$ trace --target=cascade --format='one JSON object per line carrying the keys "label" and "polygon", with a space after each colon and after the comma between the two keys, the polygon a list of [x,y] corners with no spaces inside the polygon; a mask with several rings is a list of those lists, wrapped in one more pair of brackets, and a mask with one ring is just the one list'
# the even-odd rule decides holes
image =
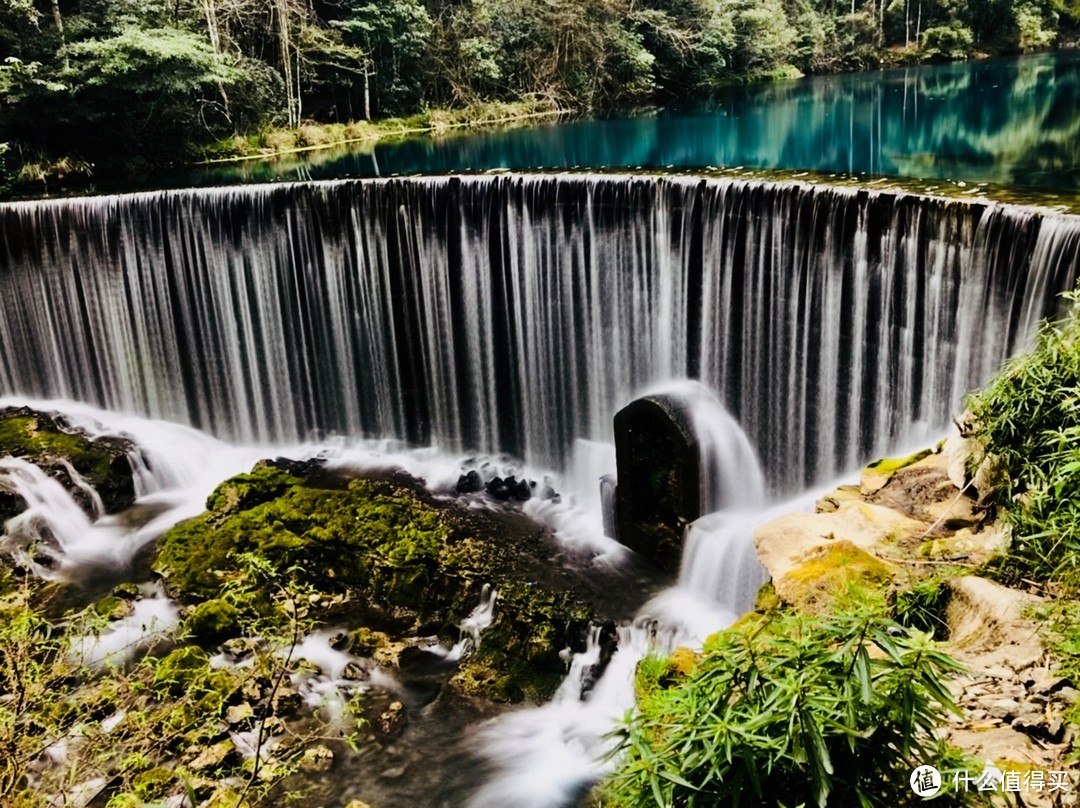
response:
{"label": "cascade", "polygon": [[782,508],[791,510],[792,502],[766,510],[766,490],[761,468],[744,431],[707,388],[697,382],[681,380],[658,386],[646,394],[676,397],[686,405],[701,453],[702,501],[722,507],[689,525],[678,582],[646,603],[631,624],[618,627],[616,649],[595,683],[591,682],[601,657],[601,626],[592,627],[585,650],[570,657],[567,676],[550,704],[499,718],[478,730],[476,740],[495,773],[473,797],[471,808],[517,805],[533,808],[557,808],[575,804],[611,765],[604,755],[612,749],[611,731],[634,704],[633,680],[637,663],[648,653],[665,654],[680,645],[700,647],[708,635],[729,625],[752,607],[757,590],[768,577],[755,556],[753,530]]}
{"label": "cascade", "polygon": [[611,417],[636,391],[666,379],[691,376],[718,390],[765,463],[773,493],[792,492],[846,469],[923,429],[942,427],[965,394],[1022,344],[1039,318],[1055,311],[1057,293],[1074,285],[1080,252],[1080,218],[991,203],[936,199],[895,192],[741,180],[659,177],[512,175],[325,182],[0,204],[0,395],[71,399],[191,425],[237,443],[293,442],[335,434],[395,439],[457,451],[510,452],[536,467],[566,469],[575,439],[606,441]]}

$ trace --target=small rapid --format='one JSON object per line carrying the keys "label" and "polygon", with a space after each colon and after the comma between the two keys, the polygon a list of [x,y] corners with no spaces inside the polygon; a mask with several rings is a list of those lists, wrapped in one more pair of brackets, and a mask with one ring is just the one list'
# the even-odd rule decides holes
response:
{"label": "small rapid", "polygon": [[[590,634],[586,649],[570,658],[567,676],[551,703],[517,711],[494,720],[477,731],[473,739],[493,774],[475,794],[469,808],[499,808],[510,805],[532,808],[560,808],[576,804],[613,767],[619,722],[634,708],[634,676],[638,662],[647,655],[667,655],[680,645],[700,650],[709,635],[725,628],[753,607],[755,594],[768,577],[757,558],[753,542],[754,529],[776,515],[813,506],[812,494],[768,505],[765,478],[748,437],[709,389],[694,381],[677,381],[651,388],[646,394],[678,398],[688,411],[701,451],[702,502],[716,509],[687,526],[678,582],[644,603],[631,623],[618,627],[615,651],[603,666],[602,632],[597,625]],[[594,486],[601,475],[593,464]],[[600,497],[590,500],[594,507],[601,505]]]}

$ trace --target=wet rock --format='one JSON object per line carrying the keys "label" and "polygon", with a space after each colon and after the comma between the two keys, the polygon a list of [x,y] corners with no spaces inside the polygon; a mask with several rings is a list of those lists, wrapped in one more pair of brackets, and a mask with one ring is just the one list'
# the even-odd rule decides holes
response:
{"label": "wet rock", "polygon": [[[37,466],[63,486],[89,515],[96,516],[94,503],[91,496],[71,474],[71,468],[96,492],[106,513],[116,513],[129,507],[135,500],[134,474],[130,457],[137,449],[129,439],[111,436],[94,438],[67,422],[62,416],[43,413],[26,407],[14,408],[0,408],[0,455],[21,458]],[[0,524],[23,510],[26,504],[0,481]]]}
{"label": "wet rock", "polygon": [[326,458],[320,457],[298,460],[282,457],[260,461],[255,468],[261,467],[278,469],[298,478],[306,479],[324,468],[326,463]]}
{"label": "wet rock", "polygon": [[290,685],[284,684],[279,686],[277,690],[273,695],[271,705],[273,714],[279,716],[288,716],[298,711],[303,703],[299,691]]}
{"label": "wet rock", "polygon": [[404,706],[399,700],[391,703],[385,711],[379,717],[379,728],[384,735],[391,735],[397,733],[402,727],[405,719]]}
{"label": "wet rock", "polygon": [[258,641],[252,638],[244,637],[238,637],[226,641],[222,645],[222,650],[237,659],[241,659],[247,656],[258,648]]}
{"label": "wet rock", "polygon": [[582,680],[581,697],[585,698],[593,689],[602,676],[617,649],[618,643],[618,634],[614,621],[607,621],[601,626],[597,640],[599,648],[598,661],[584,675]]}
{"label": "wet rock", "polygon": [[470,470],[467,474],[460,475],[457,482],[456,489],[457,493],[477,493],[484,490],[484,483],[478,472],[474,470]]}
{"label": "wet rock", "polygon": [[342,679],[350,681],[363,681],[369,678],[368,673],[361,665],[353,661],[349,661],[345,666],[341,674]]}
{"label": "wet rock", "polygon": [[223,740],[202,750],[187,767],[194,771],[204,771],[218,768],[238,762],[240,756],[232,740]]}
{"label": "wet rock", "polygon": [[501,501],[518,501],[523,502],[529,500],[532,496],[532,490],[536,482],[531,483],[525,479],[519,480],[513,474],[505,478],[493,477],[484,487],[485,492],[494,499]]}
{"label": "wet rock", "polygon": [[96,613],[105,617],[111,621],[121,620],[133,614],[135,609],[134,603],[130,600],[120,598],[114,595],[109,595],[97,602],[94,608]]}
{"label": "wet rock", "polygon": [[225,720],[229,725],[234,727],[249,728],[254,722],[255,716],[255,712],[251,704],[247,702],[242,703],[228,707],[225,714]]}
{"label": "wet rock", "polygon": [[334,753],[327,747],[322,745],[318,745],[305,750],[300,760],[299,767],[303,770],[311,772],[323,772],[327,771],[332,767],[334,759]]}

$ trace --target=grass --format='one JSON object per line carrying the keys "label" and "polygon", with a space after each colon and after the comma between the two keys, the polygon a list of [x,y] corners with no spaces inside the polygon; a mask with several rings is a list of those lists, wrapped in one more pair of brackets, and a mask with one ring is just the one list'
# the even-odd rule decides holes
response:
{"label": "grass", "polygon": [[373,145],[377,142],[419,135],[441,136],[456,130],[475,129],[497,126],[518,125],[538,119],[558,117],[567,113],[545,99],[527,99],[514,102],[478,102],[462,108],[427,110],[408,117],[344,123],[327,123],[305,122],[295,129],[271,129],[257,134],[224,139],[200,151],[198,161],[204,164],[270,158],[348,144],[364,144]]}
{"label": "grass", "polygon": [[977,423],[976,434],[989,461],[997,506],[1014,533],[1011,552],[991,567],[996,577],[1013,585],[1025,581],[1050,582],[1061,591],[1074,595],[1080,593],[1080,500],[1074,494],[1080,487],[1080,314],[1075,293],[1066,296],[1073,307],[1062,321],[1041,326],[1034,350],[1009,362],[999,376],[969,402]]}

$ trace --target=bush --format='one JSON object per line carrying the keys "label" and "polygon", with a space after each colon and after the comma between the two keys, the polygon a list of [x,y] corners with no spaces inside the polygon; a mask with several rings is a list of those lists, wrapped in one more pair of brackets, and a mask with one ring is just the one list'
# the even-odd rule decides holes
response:
{"label": "bush", "polygon": [[1066,296],[1075,304],[1070,314],[1061,322],[1042,325],[1033,351],[1012,360],[984,391],[974,396],[968,403],[977,421],[977,437],[992,459],[997,501],[1013,531],[1014,541],[1011,554],[995,563],[998,574],[1010,583],[1026,577],[1042,581],[1055,579],[1073,588],[1080,586],[1080,503],[1073,493],[1080,488],[1080,311],[1075,307],[1076,293]]}
{"label": "bush", "polygon": [[[908,776],[918,761],[934,761],[939,768],[948,768],[949,751],[932,733],[944,712],[955,709],[943,678],[960,667],[924,633],[904,630],[885,618],[839,616],[811,618],[790,613],[776,613],[713,636],[706,646],[706,654],[674,688],[667,685],[688,667],[645,662],[639,670],[639,711],[628,722],[621,745],[619,768],[606,787],[606,796],[614,806],[819,805],[894,806],[910,799]],[[659,682],[641,682],[651,676]]]}
{"label": "bush", "polygon": [[961,60],[966,58],[973,52],[974,36],[970,28],[954,20],[948,25],[929,28],[923,33],[923,48],[925,55],[929,58],[936,56],[951,60]]}

